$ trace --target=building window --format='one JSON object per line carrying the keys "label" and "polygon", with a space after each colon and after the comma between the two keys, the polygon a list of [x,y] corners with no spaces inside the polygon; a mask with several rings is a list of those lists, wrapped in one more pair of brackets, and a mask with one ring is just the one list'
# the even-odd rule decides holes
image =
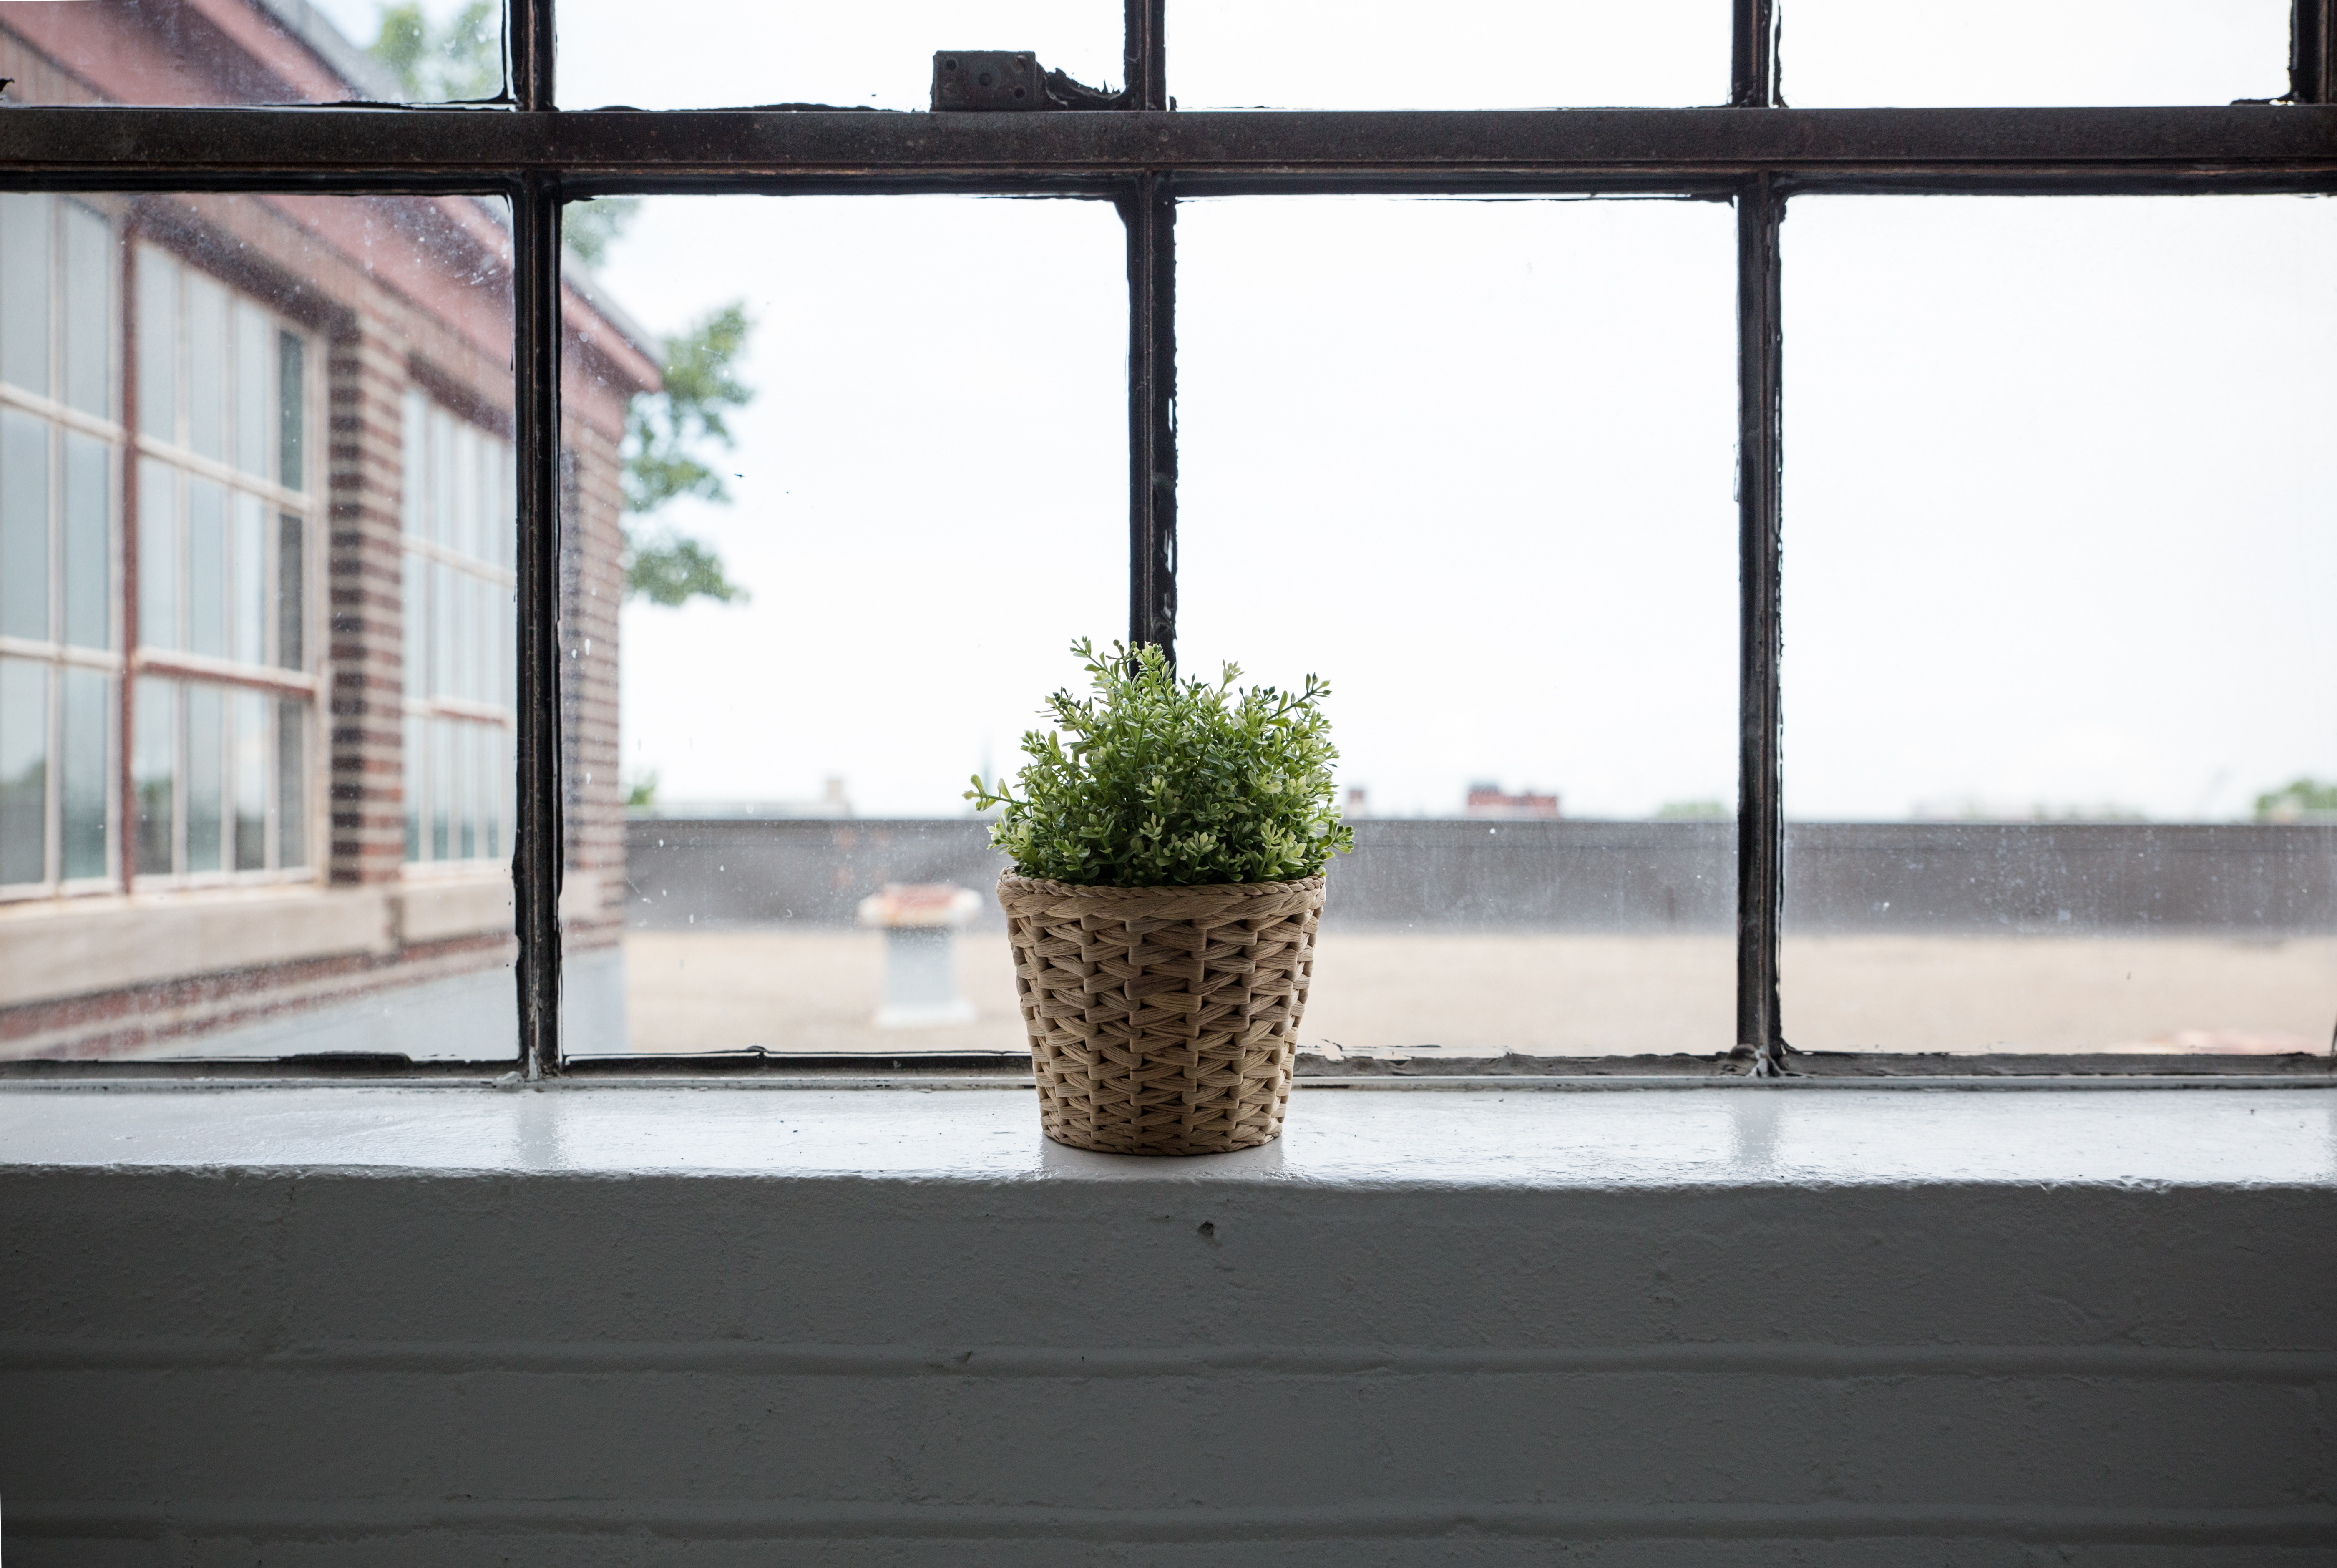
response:
{"label": "building window", "polygon": [[417,390],[408,391],[404,410],[405,819],[406,860],[412,864],[489,863],[510,857],[515,723],[513,471],[511,442],[460,417]]}
{"label": "building window", "polygon": [[136,800],[135,870],[139,884],[311,874],[310,761],[318,690],[308,624],[318,488],[310,477],[310,340],[295,324],[152,245],[135,248],[137,381],[136,583],[138,671],[131,727],[132,782]]}
{"label": "building window", "polygon": [[105,887],[116,874],[112,773],[122,670],[120,584],[116,569],[117,480],[123,441],[114,377],[117,314],[112,223],[83,203],[43,193],[0,194],[0,887],[10,896]]}

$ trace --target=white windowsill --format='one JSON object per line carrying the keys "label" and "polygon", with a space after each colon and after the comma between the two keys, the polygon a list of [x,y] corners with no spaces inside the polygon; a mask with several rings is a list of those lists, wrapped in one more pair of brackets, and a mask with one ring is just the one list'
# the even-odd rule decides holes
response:
{"label": "white windowsill", "polygon": [[0,1087],[0,1168],[486,1173],[523,1177],[709,1175],[969,1182],[1212,1181],[1327,1187],[1713,1188],[1885,1184],[2337,1187],[2337,1093],[2316,1087],[2166,1089],[2062,1085],[2012,1094],[1837,1086],[1814,1094],[1731,1084],[1649,1093],[1558,1093],[1494,1086],[1447,1091],[1299,1089],[1279,1142],[1228,1155],[1159,1160],[1085,1153],[1044,1141],[1029,1090],[896,1086],[890,1093],[824,1086],[748,1093],[728,1084],[524,1087],[46,1083]]}

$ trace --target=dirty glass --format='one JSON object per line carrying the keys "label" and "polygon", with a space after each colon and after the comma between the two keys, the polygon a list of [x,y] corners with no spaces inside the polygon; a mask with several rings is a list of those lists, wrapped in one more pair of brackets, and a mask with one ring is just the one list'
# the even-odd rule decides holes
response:
{"label": "dirty glass", "polygon": [[[327,1052],[502,1060],[516,1051],[510,879],[512,560],[510,230],[503,204],[463,198],[34,193],[0,197],[0,1058],[270,1057]],[[455,733],[464,761],[450,854],[417,865],[402,854],[403,740],[414,716]],[[406,664],[406,624],[436,612],[407,563],[418,557],[461,578],[462,660],[449,685]],[[405,415],[418,400],[435,446],[409,439]],[[330,419],[343,435],[331,450],[308,437]],[[440,447],[459,483],[438,485]]]}
{"label": "dirty glass", "polygon": [[1428,11],[1393,0],[1363,0],[1335,7],[1290,0],[1168,0],[1166,35],[1168,92],[1182,108],[1457,109],[1564,106],[1673,106],[1727,103],[1730,89],[1732,17],[1730,0],[1458,0]]}
{"label": "dirty glass", "polygon": [[1793,107],[2056,106],[2206,104],[2277,98],[2288,93],[2291,0],[1965,0],[1949,15],[1935,7],[1853,0],[1778,0],[1781,95]]}
{"label": "dirty glass", "polygon": [[2337,479],[2322,459],[2337,392],[2313,367],[2337,346],[2337,206],[2301,197],[1795,199],[1785,227],[1785,412],[1784,733],[1787,841],[1783,978],[1785,1037],[1802,1048],[1959,1052],[2322,1053],[2337,1018],[2337,690],[2326,674],[2337,539]]}
{"label": "dirty glass", "polygon": [[1123,83],[1123,9],[1120,0],[994,0],[974,7],[947,0],[882,0],[856,5],[801,0],[670,0],[658,7],[656,26],[644,27],[644,11],[634,0],[560,0],[557,92],[563,106],[658,109],[792,104],[922,111],[930,105],[936,51],[1032,52],[1041,64],[1087,87],[1117,92]]}
{"label": "dirty glass", "polygon": [[1200,201],[1178,208],[1179,660],[1189,675],[1239,662],[1247,679],[1283,685],[1325,676],[1356,851],[1334,864],[1302,1049],[1333,1054],[1706,1054],[1733,1046],[1736,692],[1733,220],[1726,205],[1666,201],[1490,202],[1321,198]]}
{"label": "dirty glass", "polygon": [[590,279],[595,295],[635,310],[588,352],[565,399],[572,487],[564,508],[562,773],[567,793],[562,1040],[572,1054],[721,1051],[911,1053],[1025,1050],[985,823],[963,799],[971,775],[1010,769],[1046,694],[1076,678],[1071,640],[1121,636],[1128,618],[1125,230],[1107,202],[937,198],[672,198],[649,199]]}
{"label": "dirty glass", "polygon": [[80,0],[11,0],[0,5],[0,74],[12,78],[0,102],[44,105],[108,103],[191,106],[388,102],[437,103],[497,98],[505,82],[503,6],[495,0],[429,0],[398,5],[384,0],[141,0],[136,4]]}

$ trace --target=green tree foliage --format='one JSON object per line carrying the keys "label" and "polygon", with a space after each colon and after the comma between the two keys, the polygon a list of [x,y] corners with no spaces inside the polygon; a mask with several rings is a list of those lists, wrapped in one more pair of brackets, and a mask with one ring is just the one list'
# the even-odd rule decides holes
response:
{"label": "green tree foliage", "polygon": [[[736,446],[726,417],[755,395],[735,375],[735,362],[745,348],[752,324],[740,301],[709,314],[667,344],[661,392],[635,399],[629,419],[623,482],[627,511],[642,517],[685,495],[726,505],[731,499],[721,475],[700,456],[709,446],[728,449]],[[650,531],[635,525],[627,529],[627,591],[663,605],[679,605],[698,595],[726,603],[745,597],[744,591],[729,582],[719,555],[701,542],[669,529]]]}
{"label": "green tree foliage", "polygon": [[965,797],[980,808],[1003,808],[991,837],[1022,875],[1082,886],[1149,887],[1294,880],[1323,871],[1332,855],[1353,849],[1353,828],[1341,820],[1334,803],[1333,765],[1337,755],[1321,704],[1331,688],[1310,674],[1301,692],[1234,688],[1239,667],[1227,663],[1218,682],[1177,680],[1159,648],[1115,645],[1103,654],[1086,639],[1071,646],[1090,677],[1094,694],[1083,699],[1060,690],[1047,701],[1057,729],[1026,732],[1019,799],[1002,778],[994,789],[977,775]]}
{"label": "green tree foliage", "polygon": [[502,11],[494,0],[471,0],[443,27],[433,24],[417,0],[403,0],[381,7],[378,34],[368,52],[394,73],[406,100],[418,103],[457,102],[495,98],[504,91],[501,33]]}
{"label": "green tree foliage", "polygon": [[621,236],[639,214],[640,198],[601,198],[567,203],[562,210],[562,231],[564,250],[570,257],[589,268],[597,268],[604,263],[610,247]]}
{"label": "green tree foliage", "polygon": [[2323,782],[2308,776],[2299,778],[2281,789],[2256,797],[2254,814],[2257,822],[2287,822],[2337,819],[2337,782]]}

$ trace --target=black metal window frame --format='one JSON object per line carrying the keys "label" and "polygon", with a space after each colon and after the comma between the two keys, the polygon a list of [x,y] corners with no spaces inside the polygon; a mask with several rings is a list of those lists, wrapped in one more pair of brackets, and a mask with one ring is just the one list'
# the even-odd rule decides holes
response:
{"label": "black metal window frame", "polygon": [[1174,113],[1167,90],[1164,0],[1125,0],[1125,90],[1113,108],[1033,113],[893,113],[836,110],[561,110],[554,96],[554,0],[506,0],[510,89],[498,105],[463,108],[17,106],[0,113],[0,189],[477,194],[508,200],[515,235],[514,358],[519,514],[517,907],[520,1068],[531,1078],[576,1070],[560,1053],[559,374],[562,203],[596,196],[677,192],[1080,195],[1114,201],[1126,222],[1129,326],[1129,636],[1173,647],[1176,618],[1175,207],[1179,196],[1324,193],[1587,195],[1654,192],[1731,201],[1737,216],[1740,585],[1740,730],[1736,1052],[1757,1077],[1788,1073],[1777,984],[1784,839],[1780,757],[1781,287],[1778,226],[1795,192],[2022,194],[2337,192],[2337,0],[2293,0],[2290,94],[2279,101],[2218,107],[1792,110],[1778,94],[1777,0],[1734,0],[1730,103],[1711,108]]}

